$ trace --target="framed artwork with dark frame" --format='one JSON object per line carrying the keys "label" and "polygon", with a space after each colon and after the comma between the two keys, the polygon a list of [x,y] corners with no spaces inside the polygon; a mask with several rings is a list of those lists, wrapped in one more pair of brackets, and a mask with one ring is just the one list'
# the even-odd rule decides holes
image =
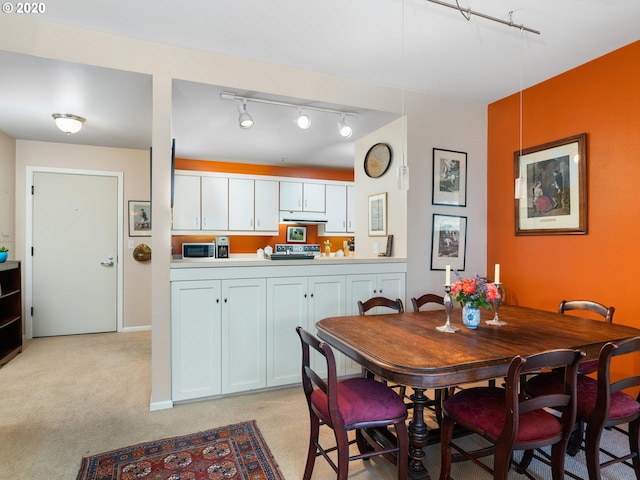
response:
{"label": "framed artwork with dark frame", "polygon": [[450,265],[453,270],[460,271],[465,271],[466,247],[467,217],[437,214],[433,214],[432,231],[431,262],[431,270],[446,270],[446,265]]}
{"label": "framed artwork with dark frame", "polygon": [[467,180],[467,153],[463,152],[433,148],[433,175],[432,198],[432,205],[438,205],[466,206]]}
{"label": "framed artwork with dark frame", "polygon": [[515,235],[544,235],[587,234],[587,164],[586,133],[581,134],[514,152],[516,185],[515,214]]}
{"label": "framed artwork with dark frame", "polygon": [[368,236],[387,236],[387,192],[368,196],[368,226],[369,230]]}
{"label": "framed artwork with dark frame", "polygon": [[149,201],[129,200],[128,204],[129,214],[129,237],[151,236],[151,202]]}
{"label": "framed artwork with dark frame", "polygon": [[287,226],[287,242],[296,243],[302,243],[306,242],[307,232],[307,227],[299,226]]}

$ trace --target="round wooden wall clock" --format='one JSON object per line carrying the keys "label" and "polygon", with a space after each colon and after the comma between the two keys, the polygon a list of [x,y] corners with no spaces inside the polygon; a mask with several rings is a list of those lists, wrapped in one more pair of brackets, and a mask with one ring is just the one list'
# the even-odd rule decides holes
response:
{"label": "round wooden wall clock", "polygon": [[377,143],[371,147],[365,155],[364,164],[364,170],[367,175],[372,178],[377,178],[383,175],[388,169],[391,163],[391,150],[389,145],[385,143]]}

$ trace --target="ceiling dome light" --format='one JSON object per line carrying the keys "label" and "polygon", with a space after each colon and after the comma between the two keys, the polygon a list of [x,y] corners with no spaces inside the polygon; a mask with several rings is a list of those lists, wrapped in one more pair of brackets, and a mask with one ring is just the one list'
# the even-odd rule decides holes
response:
{"label": "ceiling dome light", "polygon": [[342,115],[339,124],[339,132],[342,137],[346,138],[350,138],[352,135],[353,131],[351,127],[345,123],[345,115]]}
{"label": "ceiling dome light", "polygon": [[309,116],[299,111],[299,115],[297,119],[297,123],[300,128],[303,129],[307,129],[309,128],[311,124],[311,120]]}
{"label": "ceiling dome light", "polygon": [[248,113],[246,107],[246,102],[242,102],[238,107],[240,115],[239,116],[239,122],[240,128],[247,129],[252,127],[254,123],[253,119]]}
{"label": "ceiling dome light", "polygon": [[80,131],[86,119],[75,115],[69,114],[54,113],[52,116],[54,119],[57,127],[62,131],[68,135]]}

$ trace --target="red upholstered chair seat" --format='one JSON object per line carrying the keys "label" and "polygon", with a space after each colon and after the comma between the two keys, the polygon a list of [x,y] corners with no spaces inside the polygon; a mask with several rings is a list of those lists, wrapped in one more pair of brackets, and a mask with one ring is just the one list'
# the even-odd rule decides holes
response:
{"label": "red upholstered chair seat", "polygon": [[[482,430],[492,438],[497,439],[502,432],[506,416],[505,395],[504,389],[496,387],[478,387],[464,390],[449,398],[444,404],[444,409],[456,418],[457,422],[464,426],[473,425]],[[557,418],[541,409],[521,414],[519,418],[519,425],[516,439],[517,443],[534,442],[552,438],[561,433],[562,427]]]}
{"label": "red upholstered chair seat", "polygon": [[[406,415],[406,407],[400,396],[384,384],[368,378],[355,378],[337,382],[338,408],[346,425],[353,425],[365,422],[379,421],[383,419],[393,419]],[[311,395],[311,401],[319,416],[324,419],[329,419],[328,403],[325,393],[317,388]]]}
{"label": "red upholstered chair seat", "polygon": [[[597,381],[590,377],[583,375],[578,375],[577,380],[577,416],[583,418],[589,416],[592,412],[595,406],[597,397]],[[527,381],[525,389],[528,394],[535,397],[536,396],[560,392],[562,391],[563,380],[562,375],[554,372],[540,374]],[[640,410],[640,404],[634,398],[627,394],[620,391],[612,394],[610,398],[610,413],[608,419],[612,420],[617,419],[624,418],[637,412]]]}

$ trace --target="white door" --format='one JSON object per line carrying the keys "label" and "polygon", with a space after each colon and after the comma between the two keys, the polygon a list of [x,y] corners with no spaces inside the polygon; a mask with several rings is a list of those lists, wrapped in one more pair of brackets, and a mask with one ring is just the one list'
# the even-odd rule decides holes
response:
{"label": "white door", "polygon": [[118,176],[39,172],[33,172],[32,279],[33,337],[117,331],[117,327],[118,213]]}

